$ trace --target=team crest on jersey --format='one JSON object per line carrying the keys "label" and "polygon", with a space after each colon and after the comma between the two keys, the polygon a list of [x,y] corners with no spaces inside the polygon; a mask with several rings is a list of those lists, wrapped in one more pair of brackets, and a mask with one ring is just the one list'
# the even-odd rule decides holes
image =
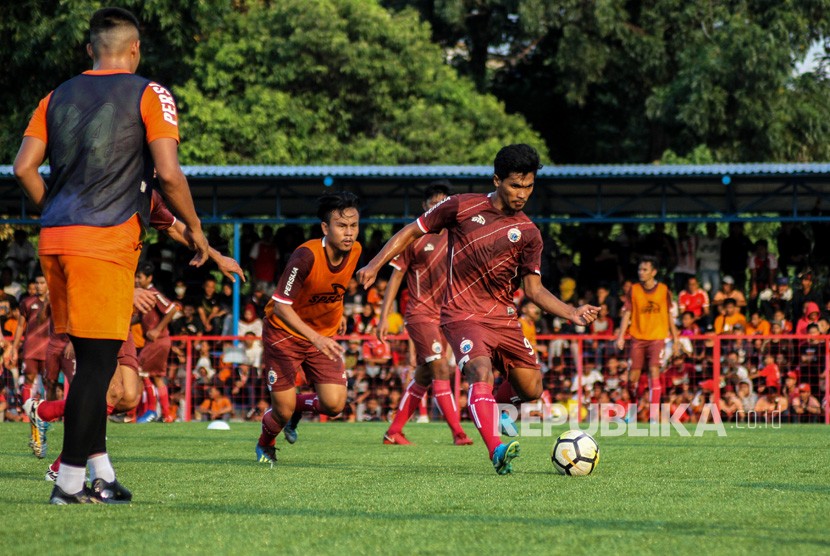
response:
{"label": "team crest on jersey", "polygon": [[424,248],[425,253],[426,252],[429,251],[433,251],[435,248],[433,244],[431,243],[427,243]]}
{"label": "team crest on jersey", "polygon": [[274,369],[270,369],[268,373],[268,384],[272,386],[276,383],[277,379],[277,374],[275,370]]}
{"label": "team crest on jersey", "polygon": [[484,217],[479,214],[471,218],[471,220],[483,226],[486,222],[484,218]]}
{"label": "team crest on jersey", "polygon": [[467,354],[472,350],[473,346],[474,345],[472,341],[467,339],[467,340],[462,341],[460,345],[460,350],[462,354]]}
{"label": "team crest on jersey", "polygon": [[442,346],[440,342],[436,341],[432,344],[431,348],[434,354],[441,354],[442,350]]}
{"label": "team crest on jersey", "polygon": [[514,308],[509,306],[508,306],[506,311],[508,316],[512,316],[515,315],[516,312]]}
{"label": "team crest on jersey", "polygon": [[520,240],[522,236],[521,231],[517,228],[512,228],[508,230],[507,236],[510,242],[516,243]]}

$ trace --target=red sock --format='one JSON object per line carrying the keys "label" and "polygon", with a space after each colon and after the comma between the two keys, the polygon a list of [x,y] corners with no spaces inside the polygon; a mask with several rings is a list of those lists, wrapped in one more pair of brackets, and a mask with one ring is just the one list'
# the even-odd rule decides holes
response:
{"label": "red sock", "polygon": [[663,387],[659,379],[656,380],[651,380],[651,385],[649,399],[649,403],[653,406],[659,407],[661,400]]}
{"label": "red sock", "polygon": [[59,454],[55,461],[49,466],[50,470],[57,473],[59,471],[62,453],[60,454]]}
{"label": "red sock", "polygon": [[521,403],[521,399],[515,391],[509,381],[505,379],[498,388],[495,393],[494,396],[496,403],[501,404],[510,404],[519,407]]}
{"label": "red sock", "polygon": [[21,392],[21,399],[23,403],[33,396],[33,384],[26,382],[21,386],[20,394]]}
{"label": "red sock", "polygon": [[478,429],[488,449],[491,458],[495,450],[501,443],[498,427],[499,417],[498,407],[492,393],[492,386],[485,382],[475,382],[470,387],[468,398],[470,411],[477,429]]}
{"label": "red sock", "polygon": [[454,435],[465,434],[460,425],[459,413],[451,389],[449,380],[432,380],[433,395],[439,407]]}
{"label": "red sock", "polygon": [[135,422],[137,414],[138,414],[139,406],[140,408],[141,404],[140,402],[136,407],[126,412],[126,417],[125,421],[134,422]]}
{"label": "red sock", "polygon": [[162,414],[161,412],[162,419],[166,418],[169,415],[170,411],[169,395],[167,386],[163,384],[157,387],[158,391],[158,396],[161,407]]}
{"label": "red sock", "polygon": [[320,412],[319,400],[316,393],[312,393],[308,394],[298,394],[296,398],[295,412],[319,414]]}
{"label": "red sock", "polygon": [[420,406],[425,397],[427,392],[427,388],[418,384],[413,379],[408,386],[400,402],[399,410],[396,414],[394,419],[387,432],[389,434],[395,434],[400,433],[405,425]]}
{"label": "red sock", "polygon": [[37,414],[43,421],[51,422],[63,417],[66,403],[65,400],[57,400],[53,401],[44,401],[39,404],[37,410]]}
{"label": "red sock", "polygon": [[153,383],[149,378],[145,377],[144,380],[145,391],[147,396],[146,410],[152,411],[156,411],[158,399],[157,398]]}
{"label": "red sock", "polygon": [[262,421],[262,431],[258,443],[261,446],[274,446],[276,437],[281,432],[282,427],[274,416],[272,410],[268,409],[263,416]]}
{"label": "red sock", "polygon": [[107,415],[111,415],[113,414],[115,410],[115,406],[111,404],[108,403],[107,406]]}

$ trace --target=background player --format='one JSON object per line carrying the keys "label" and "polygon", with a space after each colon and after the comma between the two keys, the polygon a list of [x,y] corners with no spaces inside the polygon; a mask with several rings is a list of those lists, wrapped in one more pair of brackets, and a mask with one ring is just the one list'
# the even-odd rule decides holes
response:
{"label": "background player", "polygon": [[164,422],[170,422],[174,419],[169,414],[170,405],[167,384],[167,363],[172,344],[170,338],[168,326],[177,311],[175,304],[166,298],[153,284],[154,264],[149,262],[140,263],[136,275],[136,285],[154,295],[155,301],[152,309],[141,313],[140,321],[145,343],[139,354],[139,364],[142,371],[150,376],[144,379],[145,389],[148,393],[148,404],[150,409],[137,422],[149,422],[156,419],[156,397],[153,387],[153,383],[156,388]]}
{"label": "background player", "polygon": [[[356,240],[359,230],[358,197],[345,191],[320,197],[318,204],[318,212],[324,237],[305,242],[293,252],[266,309],[267,318],[263,328],[263,368],[267,369],[268,385],[271,395],[271,408],[262,417],[262,432],[256,447],[257,460],[264,463],[276,462],[275,438],[283,428],[288,443],[296,442],[296,427],[304,411],[335,416],[343,410],[347,396],[347,376],[342,356],[343,348],[331,337],[344,329],[343,302],[346,285],[353,274],[361,253],[361,246]],[[309,383],[313,384],[316,394],[296,394],[295,379],[297,368],[302,368]]]}
{"label": "background player", "polygon": [[542,392],[542,378],[535,351],[522,333],[512,296],[522,281],[526,295],[545,311],[585,326],[596,318],[600,308],[587,305],[576,308],[561,301],[542,285],[540,271],[542,241],[540,232],[522,211],[533,190],[536,174],[540,166],[538,153],[531,146],[519,144],[503,147],[495,157],[493,182],[496,191],[489,194],[465,194],[449,197],[394,235],[378,254],[358,274],[358,281],[366,288],[373,284],[379,268],[424,234],[448,229],[449,282],[441,312],[442,329],[471,385],[468,399],[471,413],[497,473],[506,474],[512,471],[511,461],[520,454],[518,441],[501,444],[498,430],[498,408],[493,396],[494,364],[506,372],[507,382],[523,401],[537,399]]}
{"label": "background player", "polygon": [[637,400],[641,371],[646,365],[649,371],[649,392],[650,415],[653,420],[659,413],[659,406],[662,394],[662,385],[660,380],[661,360],[660,356],[665,346],[665,341],[671,332],[674,354],[680,353],[679,333],[670,312],[672,304],[671,293],[666,285],[657,281],[658,264],[656,257],[644,256],[638,266],[638,275],[639,283],[633,284],[625,300],[616,346],[620,351],[624,348],[626,331],[630,328],[631,341],[630,356],[631,361],[628,386],[632,399]]}
{"label": "background player", "polygon": [[[408,386],[401,400],[399,409],[383,439],[384,444],[411,444],[402,432],[404,426],[420,406],[431,382],[433,389],[433,394],[452,432],[455,445],[469,445],[473,443],[460,426],[458,409],[451,390],[450,381],[451,369],[443,352],[446,341],[440,330],[440,308],[447,282],[447,233],[443,231],[437,234],[427,234],[412,243],[389,263],[394,269],[386,288],[379,317],[379,325],[376,332],[378,338],[384,342],[388,329],[387,318],[405,276],[409,293],[409,300],[406,307],[405,323],[407,332],[414,345],[417,366],[414,378]],[[423,208],[428,210],[449,196],[449,181],[431,183],[424,191]]]}

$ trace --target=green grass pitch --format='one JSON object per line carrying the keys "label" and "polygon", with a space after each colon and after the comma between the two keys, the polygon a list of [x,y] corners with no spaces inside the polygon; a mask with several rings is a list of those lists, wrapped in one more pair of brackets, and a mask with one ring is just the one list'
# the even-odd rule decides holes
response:
{"label": "green grass pitch", "polygon": [[[727,436],[679,437],[597,437],[602,458],[593,476],[579,478],[556,475],[549,458],[553,438],[521,438],[522,454],[514,463],[514,475],[497,477],[486,457],[480,437],[468,423],[465,427],[476,444],[470,447],[453,447],[447,427],[440,423],[408,425],[406,432],[417,446],[385,446],[380,443],[386,424],[303,423],[297,444],[290,446],[278,439],[280,461],[274,468],[254,462],[254,447],[260,427],[254,423],[231,423],[231,431],[207,431],[205,423],[128,425],[109,425],[109,448],[121,481],[135,492],[131,506],[50,506],[46,503],[53,484],[43,481],[48,460],[36,460],[27,447],[28,424],[0,424],[0,505],[3,509],[2,543],[9,553],[124,554],[145,552],[167,554],[624,554],[647,553],[674,554],[830,553],[830,455],[827,426],[784,426],[779,429],[739,430],[726,426]],[[57,454],[62,436],[61,424],[51,429],[49,456]]]}

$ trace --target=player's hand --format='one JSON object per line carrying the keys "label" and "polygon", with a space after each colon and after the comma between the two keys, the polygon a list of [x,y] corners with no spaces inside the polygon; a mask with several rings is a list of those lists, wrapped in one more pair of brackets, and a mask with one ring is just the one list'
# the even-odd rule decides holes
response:
{"label": "player's hand", "polygon": [[224,256],[220,256],[216,261],[217,266],[221,273],[235,284],[237,275],[240,277],[243,283],[247,281],[243,271],[237,261],[230,257]]}
{"label": "player's hand", "polygon": [[625,341],[623,337],[618,337],[615,342],[615,345],[619,351],[623,351],[625,346]]}
{"label": "player's hand", "polygon": [[369,264],[357,271],[355,276],[357,281],[364,289],[368,290],[374,282],[376,278],[377,274],[377,270],[372,268]]}
{"label": "player's hand", "polygon": [[12,343],[9,348],[5,351],[3,359],[7,367],[15,367],[17,362],[18,356],[18,350],[14,348]]}
{"label": "player's hand", "polygon": [[134,307],[142,313],[146,313],[152,310],[156,303],[156,296],[154,292],[141,288],[135,288],[134,290],[133,303]]}
{"label": "player's hand", "polygon": [[155,329],[148,330],[146,334],[145,335],[146,339],[152,342],[152,341],[156,341],[160,334],[160,333],[161,332],[154,328]]}
{"label": "player's hand", "polygon": [[63,352],[64,359],[71,360],[75,359],[74,345],[70,342],[72,341],[68,342]]}
{"label": "player's hand", "polygon": [[187,241],[190,248],[196,252],[196,254],[190,262],[190,266],[202,266],[209,258],[210,247],[207,239],[201,229],[193,230],[188,227],[186,227],[183,235]]}
{"label": "player's hand", "polygon": [[375,333],[376,337],[382,342],[386,343],[386,338],[388,331],[388,323],[386,318],[382,318],[378,324],[377,329],[376,327]]}
{"label": "player's hand", "polygon": [[342,357],[342,354],[344,350],[341,345],[330,337],[318,336],[312,343],[315,347],[332,360],[336,360]]}
{"label": "player's hand", "polygon": [[574,309],[570,320],[578,325],[586,326],[595,320],[599,314],[600,308],[598,307],[586,304]]}

